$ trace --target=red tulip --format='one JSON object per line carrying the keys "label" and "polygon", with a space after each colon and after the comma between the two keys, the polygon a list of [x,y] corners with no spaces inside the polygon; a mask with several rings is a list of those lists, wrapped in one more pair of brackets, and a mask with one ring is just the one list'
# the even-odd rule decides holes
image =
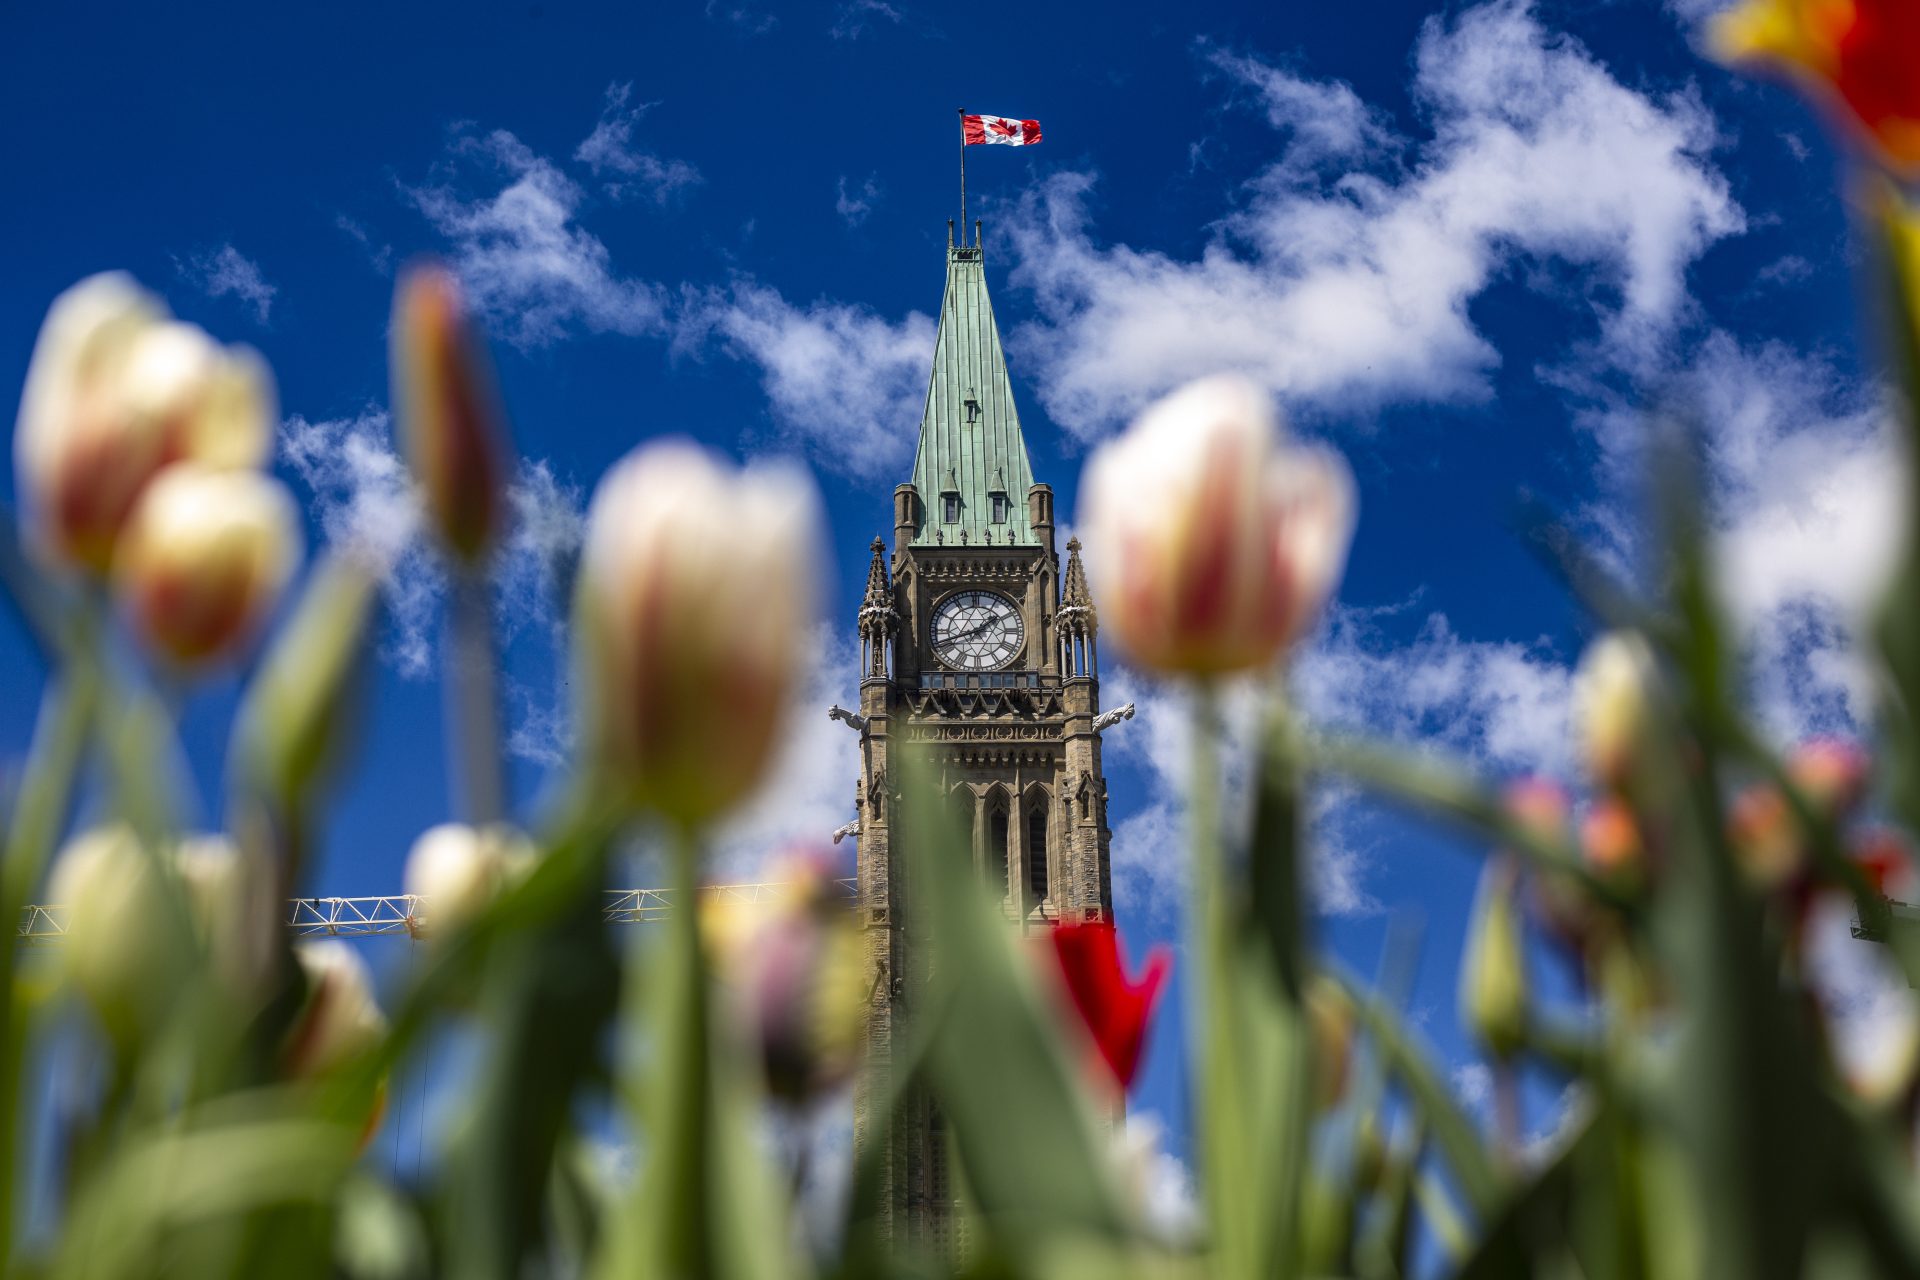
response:
{"label": "red tulip", "polygon": [[1171,954],[1164,946],[1150,950],[1138,982],[1128,979],[1114,926],[1109,923],[1069,923],[1053,929],[1051,939],[1060,974],[1075,1007],[1119,1090],[1124,1093],[1137,1073],[1154,1002],[1171,965]]}
{"label": "red tulip", "polygon": [[1920,41],[1920,7],[1911,0],[1749,0],[1721,16],[1713,30],[1719,53],[1725,60],[1776,65],[1806,82],[1818,93],[1841,103],[1888,165],[1910,176],[1920,171]]}

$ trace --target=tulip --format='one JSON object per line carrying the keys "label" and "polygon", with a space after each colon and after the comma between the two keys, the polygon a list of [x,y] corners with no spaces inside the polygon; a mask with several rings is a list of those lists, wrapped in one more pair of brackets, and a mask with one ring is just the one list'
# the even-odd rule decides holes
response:
{"label": "tulip", "polygon": [[273,879],[267,867],[222,835],[199,835],[183,839],[173,858],[196,929],[204,942],[216,977],[233,993],[244,998],[258,994],[268,976],[279,919]]}
{"label": "tulip", "polygon": [[420,486],[432,527],[454,556],[470,564],[479,560],[498,538],[505,518],[504,487],[509,464],[505,419],[486,345],[475,331],[455,277],[443,267],[423,264],[404,272],[396,292],[391,333],[391,364],[397,428],[416,483]]}
{"label": "tulip", "polygon": [[294,950],[308,987],[306,1003],[285,1041],[284,1061],[289,1074],[301,1078],[319,1077],[371,1051],[385,1035],[386,1021],[375,1000],[370,976],[363,961],[350,946],[336,939],[299,943]]}
{"label": "tulip", "polygon": [[1848,853],[1849,858],[1859,869],[1874,892],[1895,902],[1910,903],[1920,900],[1920,875],[1916,874],[1914,856],[1904,836],[1889,828],[1873,827],[1854,838]]}
{"label": "tulip", "polygon": [[1571,803],[1565,788],[1548,778],[1530,777],[1513,781],[1502,791],[1502,808],[1515,825],[1537,844],[1552,849],[1561,848],[1566,840]]}
{"label": "tulip", "polygon": [[167,995],[173,957],[154,900],[156,861],[127,825],[115,825],[91,830],[74,838],[57,856],[48,891],[54,903],[66,910],[67,930],[59,960],[64,976],[96,1011],[105,1027],[119,1038],[128,1039],[153,1020],[157,1003]]}
{"label": "tulip", "polygon": [[[1526,876],[1531,906],[1552,936],[1573,950],[1580,950],[1592,930],[1596,905],[1587,887],[1566,871],[1545,867],[1533,867]],[[1502,807],[1509,819],[1536,844],[1552,850],[1568,846],[1572,802],[1565,788],[1548,778],[1530,777],[1511,782],[1502,793]]]}
{"label": "tulip", "polygon": [[1471,920],[1462,965],[1460,998],[1463,1020],[1496,1059],[1509,1060],[1523,1048],[1527,1027],[1527,982],[1522,923],[1515,899],[1517,877],[1513,866],[1504,859],[1490,862],[1483,873]]}
{"label": "tulip", "polygon": [[462,928],[485,909],[513,879],[530,866],[536,855],[530,841],[520,832],[504,826],[475,827],[459,824],[444,824],[428,830],[413,843],[405,868],[403,881],[405,892],[424,901],[428,926],[451,933]]}
{"label": "tulip", "polygon": [[1655,660],[1645,641],[1635,633],[1611,632],[1593,642],[1582,657],[1573,684],[1573,710],[1581,755],[1591,777],[1600,785],[1617,790],[1626,787],[1650,730],[1652,691],[1656,683]]}
{"label": "tulip", "polygon": [[829,1091],[853,1076],[864,1044],[869,990],[862,937],[833,878],[831,857],[821,854],[796,856],[773,874],[788,888],[776,904],[734,905],[708,901],[702,905],[701,927],[746,1040],[757,1049],[770,1095],[786,1103],[800,1103]]}
{"label": "tulip", "polygon": [[279,482],[253,471],[220,471],[192,462],[166,467],[147,488],[131,515],[114,560],[114,586],[135,630],[154,652],[185,666],[200,665],[233,654],[251,641],[280,598],[302,553],[299,520],[294,502]]}
{"label": "tulip", "polygon": [[1748,0],[1719,16],[1711,31],[1717,54],[1727,61],[1777,67],[1808,85],[1818,97],[1840,103],[1886,164],[1910,177],[1920,173],[1920,24],[1920,9],[1909,0]]}
{"label": "tulip", "polygon": [[15,436],[16,468],[29,542],[56,561],[102,574],[108,569],[122,529],[148,483],[167,464],[187,458],[223,468],[259,466],[270,450],[275,412],[270,374],[258,356],[245,348],[221,348],[196,327],[168,320],[164,306],[123,273],[106,273],[85,280],[56,298],[42,327],[29,368]]}
{"label": "tulip", "polygon": [[1817,738],[1801,744],[1788,756],[1785,772],[1813,807],[1835,820],[1848,816],[1865,798],[1871,781],[1871,760],[1857,744],[1830,738]]}
{"label": "tulip", "polygon": [[1580,845],[1582,856],[1594,875],[1623,891],[1632,891],[1642,885],[1647,872],[1647,860],[1637,819],[1628,805],[1612,796],[1596,799],[1581,822]]}
{"label": "tulip", "polygon": [[1806,847],[1784,795],[1771,786],[1757,786],[1739,794],[1729,808],[1727,818],[1728,839],[1738,865],[1755,888],[1769,892],[1787,885],[1797,877],[1806,864]]}
{"label": "tulip", "polygon": [[738,802],[759,782],[771,758],[784,711],[810,651],[819,505],[810,481],[783,467],[755,465],[737,473],[691,443],[652,442],[631,453],[603,479],[591,504],[577,585],[575,633],[580,739],[587,763],[616,789],[688,828],[703,823]]}
{"label": "tulip", "polygon": [[1150,407],[1125,435],[1098,450],[1088,465],[1083,485],[1089,541],[1101,553],[1090,559],[1103,616],[1136,662],[1158,671],[1208,675],[1264,665],[1313,624],[1342,571],[1355,517],[1352,475],[1338,456],[1326,450],[1284,446],[1270,397],[1244,377],[1218,376],[1195,382]]}
{"label": "tulip", "polygon": [[1323,1110],[1335,1107],[1345,1096],[1351,1075],[1355,1029],[1355,1017],[1351,997],[1337,982],[1317,974],[1306,987],[1305,1004],[1315,1052],[1316,1101]]}
{"label": "tulip", "polygon": [[1049,934],[1060,977],[1112,1085],[1122,1096],[1135,1080],[1157,994],[1171,966],[1171,952],[1160,946],[1149,952],[1139,980],[1130,979],[1125,970],[1114,925],[1104,922],[1061,924]]}

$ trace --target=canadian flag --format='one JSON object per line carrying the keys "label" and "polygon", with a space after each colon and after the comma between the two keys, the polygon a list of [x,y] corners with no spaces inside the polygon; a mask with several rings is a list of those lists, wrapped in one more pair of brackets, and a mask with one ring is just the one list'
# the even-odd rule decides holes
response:
{"label": "canadian flag", "polygon": [[1037,120],[1021,120],[988,115],[963,114],[963,132],[964,144],[1032,145],[1042,141],[1041,127]]}

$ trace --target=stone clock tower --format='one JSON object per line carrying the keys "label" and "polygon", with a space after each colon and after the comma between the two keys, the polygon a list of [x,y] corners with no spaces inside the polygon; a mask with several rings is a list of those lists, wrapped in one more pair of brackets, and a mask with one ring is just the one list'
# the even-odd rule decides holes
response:
{"label": "stone clock tower", "polygon": [[[858,897],[874,978],[868,1082],[856,1104],[856,1144],[871,1141],[878,1121],[867,1099],[883,1087],[924,952],[911,932],[895,862],[899,793],[893,752],[909,745],[930,755],[955,823],[971,834],[971,859],[1016,929],[1111,918],[1109,843],[1099,729],[1109,718],[1099,716],[1095,615],[1074,541],[1067,542],[1064,570],[1057,550],[1052,489],[1032,474],[988,293],[977,226],[973,245],[948,243],[944,301],[912,478],[894,491],[892,550],[876,537],[858,624],[861,641],[861,703],[862,767],[858,797]],[[957,1185],[950,1175],[943,1121],[931,1097],[911,1094],[889,1133],[883,1229],[892,1239],[945,1250],[955,1247]]]}

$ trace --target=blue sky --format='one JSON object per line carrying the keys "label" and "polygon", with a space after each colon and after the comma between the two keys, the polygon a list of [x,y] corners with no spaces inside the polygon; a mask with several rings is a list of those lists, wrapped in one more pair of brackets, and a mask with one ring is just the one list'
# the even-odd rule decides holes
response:
{"label": "blue sky", "polygon": [[[256,344],[274,364],[285,418],[277,467],[312,511],[311,539],[377,534],[400,555],[363,755],[343,781],[314,892],[392,892],[410,838],[445,815],[432,566],[414,544],[384,424],[386,327],[394,265],[424,252],[449,258],[486,311],[525,469],[515,494],[522,528],[502,567],[515,787],[528,813],[563,749],[565,679],[546,565],[568,545],[595,477],[641,438],[688,433],[736,456],[791,452],[814,468],[829,507],[836,577],[792,751],[767,797],[720,842],[729,869],[785,838],[822,836],[852,813],[853,737],[822,713],[853,694],[852,623],[869,539],[890,523],[889,491],[909,470],[956,194],[956,107],[1041,119],[1041,147],[972,150],[968,184],[1033,460],[1070,520],[1084,453],[1153,395],[1224,365],[1270,384],[1298,430],[1344,450],[1360,481],[1361,522],[1338,606],[1297,666],[1298,700],[1318,719],[1442,743],[1492,772],[1566,771],[1565,691],[1589,624],[1512,533],[1519,495],[1543,498],[1625,568],[1645,552],[1635,502],[1643,401],[1681,393],[1704,412],[1718,542],[1766,722],[1782,738],[1856,723],[1864,703],[1846,626],[1873,583],[1894,510],[1876,374],[1857,357],[1859,251],[1838,186],[1841,159],[1813,116],[1784,90],[1731,77],[1695,55],[1691,32],[1713,2],[1318,6],[1025,6],[1016,13],[871,1],[777,6],[714,0],[704,5],[285,8],[14,6],[1,41],[0,385],[18,387],[47,300],[88,272],[126,267],[217,336]],[[1452,1021],[1453,967],[1476,869],[1469,850],[1335,790],[1318,807],[1318,862],[1328,944],[1367,969],[1394,914],[1418,913],[1428,942],[1412,1009],[1453,1064],[1471,1060]],[[1178,697],[1122,669],[1110,653],[1103,701],[1142,709],[1108,736],[1119,909],[1135,950],[1177,929],[1180,718]],[[217,681],[186,698],[182,726],[206,821],[214,813],[233,683]],[[0,758],[18,761],[42,672],[11,622],[0,627]],[[1185,1142],[1175,1001],[1139,1101]]]}

